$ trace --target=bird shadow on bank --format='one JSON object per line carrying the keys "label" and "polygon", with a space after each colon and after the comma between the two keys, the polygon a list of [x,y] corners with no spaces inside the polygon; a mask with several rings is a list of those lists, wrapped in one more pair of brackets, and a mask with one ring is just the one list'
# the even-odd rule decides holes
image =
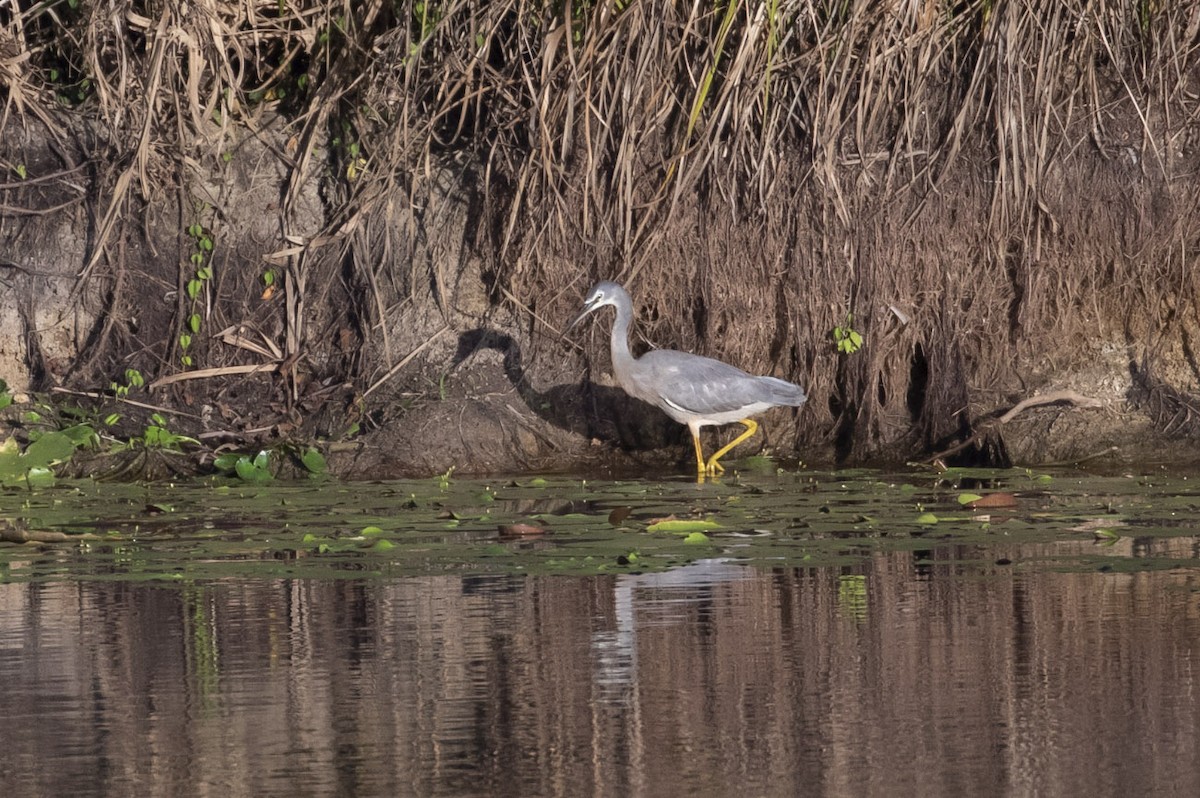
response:
{"label": "bird shadow on bank", "polygon": [[686,428],[672,421],[656,407],[630,396],[618,387],[600,385],[590,381],[554,385],[543,391],[534,388],[526,372],[520,344],[509,334],[481,328],[460,333],[456,352],[451,364],[451,373],[466,365],[482,351],[493,350],[501,353],[503,374],[531,413],[559,429],[587,440],[595,440],[629,452],[646,451],[681,445],[687,442]]}

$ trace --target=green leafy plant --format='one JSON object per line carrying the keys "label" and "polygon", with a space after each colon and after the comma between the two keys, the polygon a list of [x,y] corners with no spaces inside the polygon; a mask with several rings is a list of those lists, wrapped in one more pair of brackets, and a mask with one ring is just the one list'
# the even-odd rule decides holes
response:
{"label": "green leafy plant", "polygon": [[185,323],[186,329],[180,333],[178,341],[181,353],[180,359],[182,366],[189,367],[194,364],[193,357],[188,352],[195,334],[199,333],[204,320],[198,310],[199,299],[204,292],[207,284],[214,276],[211,261],[214,245],[211,233],[201,223],[194,223],[186,229],[193,242],[193,250],[189,259],[195,270],[185,287],[190,304],[190,311]]}
{"label": "green leafy plant", "polygon": [[114,450],[141,448],[175,452],[180,451],[183,444],[199,445],[199,441],[194,438],[172,432],[168,427],[166,419],[160,413],[154,413],[151,417],[151,423],[146,426],[142,435],[133,437],[124,443],[115,445]]}
{"label": "green leafy plant", "polygon": [[334,137],[332,143],[341,160],[345,163],[344,172],[346,179],[350,182],[357,180],[366,169],[367,164],[362,147],[357,138],[353,124],[348,120],[342,120],[341,125],[342,131],[341,135]]}
{"label": "green leafy plant", "polygon": [[221,473],[227,476],[234,476],[245,482],[261,483],[273,480],[273,475],[270,469],[270,456],[268,451],[262,449],[255,455],[239,453],[228,453],[218,456],[214,461],[214,467]]}
{"label": "green leafy plant", "polygon": [[24,486],[30,488],[52,486],[55,480],[53,466],[70,460],[76,449],[98,441],[94,431],[85,425],[78,425],[62,431],[56,430],[45,432],[32,441],[22,453],[17,442],[11,437],[0,443],[0,487]]}
{"label": "green leafy plant", "polygon": [[127,397],[131,389],[140,388],[144,386],[144,379],[141,373],[136,369],[126,369],[124,373],[124,382],[119,384],[116,380],[110,383],[110,388],[118,399],[123,399]]}
{"label": "green leafy plant", "polygon": [[844,354],[852,354],[856,352],[862,347],[864,340],[861,334],[852,328],[853,318],[852,313],[848,313],[842,325],[835,326],[832,333],[838,352]]}
{"label": "green leafy plant", "polygon": [[437,26],[443,15],[443,11],[435,7],[433,3],[421,0],[413,4],[412,19],[412,28],[413,40],[409,52],[410,57],[415,56],[420,50],[422,45],[433,36]]}
{"label": "green leafy plant", "polygon": [[367,164],[366,159],[362,157],[360,145],[356,142],[352,142],[347,146],[348,163],[346,169],[346,176],[349,181],[354,182],[365,169]]}
{"label": "green leafy plant", "polygon": [[13,402],[13,396],[5,380],[0,379],[0,410],[9,407]]}
{"label": "green leafy plant", "polygon": [[[271,480],[275,477],[270,469],[271,451],[261,450],[256,453],[227,452],[216,457],[213,462],[214,469],[223,476],[234,477],[246,482],[260,483]],[[301,447],[286,443],[276,453],[291,457],[305,469],[311,478],[319,478],[327,475],[327,465],[324,455],[315,446]]]}
{"label": "green leafy plant", "polygon": [[311,475],[316,477],[323,476],[327,473],[327,463],[325,457],[319,450],[314,447],[310,447],[300,454],[300,460],[302,464]]}
{"label": "green leafy plant", "polygon": [[[36,455],[42,445],[55,445],[51,443],[43,444],[39,443],[44,437],[51,441],[61,440],[63,436],[76,448],[97,448],[100,444],[100,438],[97,429],[102,422],[94,412],[72,404],[54,405],[40,402],[35,405],[38,409],[30,409],[22,414],[21,420],[29,440],[29,445]],[[3,381],[0,381],[0,405],[3,399]]]}

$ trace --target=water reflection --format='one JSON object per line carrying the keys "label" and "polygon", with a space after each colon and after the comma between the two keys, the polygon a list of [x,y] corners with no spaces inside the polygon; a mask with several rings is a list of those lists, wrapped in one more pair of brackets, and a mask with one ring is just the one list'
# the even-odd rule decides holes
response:
{"label": "water reflection", "polygon": [[612,624],[603,623],[593,634],[593,646],[597,656],[595,680],[602,689],[602,696],[610,700],[627,701],[635,697],[630,689],[637,680],[637,629],[657,625],[694,624],[693,634],[705,638],[712,634],[713,590],[717,585],[755,578],[755,572],[726,559],[711,559],[698,561],[665,573],[618,575],[613,589]]}
{"label": "water reflection", "polygon": [[[101,795],[498,795],[1095,794],[1200,794],[1200,684],[1200,578],[1192,571],[1053,573],[993,564],[1019,553],[963,548],[881,554],[855,569],[748,570],[723,560],[703,561],[667,574],[584,578],[458,575],[369,582],[265,581],[163,587],[113,583],[0,585],[1,794],[26,796]],[[1049,545],[1020,555],[1054,557]]]}

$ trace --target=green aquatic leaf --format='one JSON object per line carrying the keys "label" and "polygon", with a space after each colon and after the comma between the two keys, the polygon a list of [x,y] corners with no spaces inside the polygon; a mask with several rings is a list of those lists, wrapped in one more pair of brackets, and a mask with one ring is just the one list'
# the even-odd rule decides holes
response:
{"label": "green aquatic leaf", "polygon": [[305,468],[313,475],[324,475],[327,471],[327,463],[325,457],[318,449],[310,447],[305,451],[301,457],[301,461]]}
{"label": "green aquatic leaf", "polygon": [[[1131,559],[1126,547],[1103,535],[1091,546],[1095,528],[1126,532],[1120,521],[1133,524],[1151,556],[1137,558],[1136,568],[1200,569],[1177,542],[1195,536],[1194,525],[1179,520],[1193,516],[1198,501],[1193,481],[1158,475],[1152,484],[1055,471],[1053,511],[1035,518],[1026,512],[1005,521],[1002,535],[990,532],[965,510],[953,516],[944,503],[959,493],[932,489],[927,475],[811,470],[697,486],[692,478],[604,480],[546,476],[546,488],[532,489],[529,475],[512,484],[459,476],[444,489],[431,479],[362,483],[293,481],[262,484],[207,479],[131,485],[59,478],[53,488],[28,490],[18,445],[0,436],[0,462],[17,461],[22,467],[0,492],[0,516],[23,528],[71,534],[64,551],[93,534],[101,542],[84,543],[79,556],[31,557],[28,547],[0,545],[0,579],[11,581],[57,579],[186,580],[255,578],[390,579],[403,575],[459,573],[590,574],[665,571],[711,555],[715,544],[728,544],[735,559],[752,567],[832,568],[834,574],[856,574],[874,558],[929,548],[936,532],[937,561],[958,561],[970,574],[1000,558],[1019,559],[1029,570],[1122,569]],[[550,519],[554,533],[538,541],[495,541],[496,524],[539,517]],[[673,534],[646,534],[646,519],[672,517],[707,527]],[[614,507],[634,507],[626,529],[613,528],[606,519]],[[939,527],[915,525],[912,519],[936,508]],[[717,525],[746,535],[728,541],[711,530]],[[476,498],[490,486],[495,501],[484,506]],[[1008,471],[1005,478],[1029,484],[1026,474]],[[907,479],[917,486],[914,497],[901,489]],[[357,534],[371,525],[384,529],[382,534]],[[1100,495],[1111,509],[1097,517]],[[236,455],[253,466],[258,453]],[[557,513],[560,502],[582,512]],[[867,529],[871,517],[879,520],[880,532]],[[174,512],[150,512],[151,502]],[[1081,528],[1081,519],[1097,519],[1094,525]],[[853,598],[849,579],[843,599]],[[929,504],[914,508],[915,497]],[[1078,545],[1083,531],[1089,545]]]}
{"label": "green aquatic leaf", "polygon": [[226,473],[233,473],[237,466],[238,460],[247,456],[232,452],[230,453],[224,453],[214,458],[213,465],[216,470]]}
{"label": "green aquatic leaf", "polygon": [[265,451],[261,451],[252,461],[248,455],[240,456],[235,465],[235,474],[244,481],[259,483],[269,481],[274,478],[269,469],[269,454]]}
{"label": "green aquatic leaf", "polygon": [[378,536],[384,534],[384,530],[377,526],[366,526],[358,533],[363,536]]}
{"label": "green aquatic leaf", "polygon": [[72,439],[62,432],[54,431],[44,434],[28,446],[23,456],[28,466],[46,466],[66,461],[70,459],[74,453],[76,446]]}
{"label": "green aquatic leaf", "polygon": [[706,519],[669,519],[658,522],[647,527],[648,532],[661,532],[686,533],[720,528],[720,524],[714,521]]}
{"label": "green aquatic leaf", "polygon": [[938,524],[939,519],[934,513],[927,512],[918,516],[915,523],[926,525]]}
{"label": "green aquatic leaf", "polygon": [[50,468],[36,466],[29,469],[26,477],[29,487],[34,488],[39,488],[52,487],[56,482],[54,473]]}
{"label": "green aquatic leaf", "polygon": [[68,438],[76,448],[80,448],[99,445],[99,436],[93,427],[89,424],[78,424],[61,430],[62,434]]}
{"label": "green aquatic leaf", "polygon": [[965,505],[983,498],[980,494],[972,493],[961,493],[958,497],[958,501],[960,505]]}
{"label": "green aquatic leaf", "polygon": [[706,543],[710,542],[710,538],[702,532],[696,531],[688,534],[682,541],[686,544],[691,544]]}

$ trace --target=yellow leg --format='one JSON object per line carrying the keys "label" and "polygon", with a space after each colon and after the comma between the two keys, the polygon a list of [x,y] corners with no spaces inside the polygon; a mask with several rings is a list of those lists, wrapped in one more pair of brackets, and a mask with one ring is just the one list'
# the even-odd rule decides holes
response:
{"label": "yellow leg", "polygon": [[719,459],[735,447],[755,434],[758,428],[757,423],[753,420],[748,418],[740,421],[746,428],[744,432],[712,455],[708,460],[706,464],[706,470],[710,473],[723,472],[724,468],[718,463]]}
{"label": "yellow leg", "polygon": [[706,466],[704,461],[701,443],[699,436],[699,429],[694,427],[690,427],[693,439],[697,463],[698,473],[705,473]]}

